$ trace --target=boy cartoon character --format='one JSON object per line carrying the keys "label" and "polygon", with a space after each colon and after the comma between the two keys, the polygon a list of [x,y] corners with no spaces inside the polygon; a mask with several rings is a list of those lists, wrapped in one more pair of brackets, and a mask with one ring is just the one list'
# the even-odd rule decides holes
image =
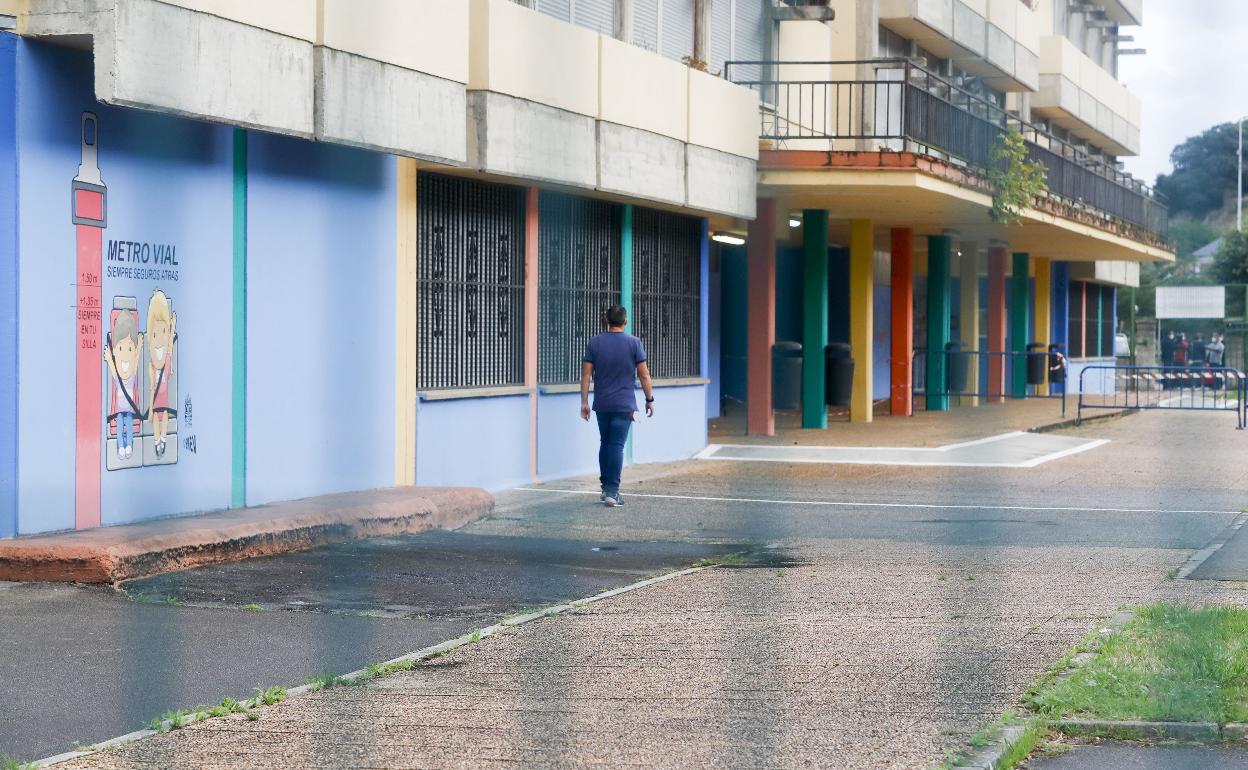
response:
{"label": "boy cartoon character", "polygon": [[136,312],[123,310],[114,317],[104,353],[104,358],[109,370],[109,391],[111,407],[108,413],[116,420],[118,459],[127,460],[133,454],[134,422],[136,414],[141,411],[135,400],[139,395],[137,391],[139,368],[142,351],[143,335],[137,329]]}
{"label": "boy cartoon character", "polygon": [[172,312],[169,299],[161,290],[155,289],[150,300],[147,318],[149,405],[149,415],[152,425],[155,453],[158,458],[164,458],[170,415],[176,419],[177,412],[170,404],[170,384],[174,375],[176,358],[176,313]]}

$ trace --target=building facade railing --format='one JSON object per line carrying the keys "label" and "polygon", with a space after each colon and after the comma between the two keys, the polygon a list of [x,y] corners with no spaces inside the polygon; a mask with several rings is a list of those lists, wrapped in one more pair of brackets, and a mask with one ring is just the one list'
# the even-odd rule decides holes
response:
{"label": "building facade railing", "polygon": [[[727,64],[724,77],[760,93],[760,137],[788,147],[815,140],[831,143],[830,149],[864,149],[859,140],[875,144],[874,149],[910,150],[946,156],[949,160],[982,170],[991,167],[999,137],[1012,130],[1024,136],[1029,159],[1045,166],[1049,195],[1075,206],[1091,209],[1165,239],[1168,233],[1168,208],[1160,195],[1120,169],[1008,112],[1004,106],[970,91],[908,59],[879,59],[862,61],[829,62],[732,61]],[[831,73],[848,70],[859,73],[869,69],[868,77],[831,78]],[[814,68],[830,73],[828,77],[811,77],[806,74]]]}

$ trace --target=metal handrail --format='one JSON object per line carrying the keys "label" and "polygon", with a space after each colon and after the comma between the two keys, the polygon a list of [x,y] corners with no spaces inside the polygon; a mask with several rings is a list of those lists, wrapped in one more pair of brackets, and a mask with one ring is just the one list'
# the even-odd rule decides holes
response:
{"label": "metal handrail", "polygon": [[[758,91],[766,107],[760,128],[760,138],[778,140],[897,139],[940,152],[983,169],[991,162],[989,134],[1001,130],[1017,130],[1024,135],[1030,156],[1048,169],[1051,194],[1098,210],[1161,235],[1167,232],[1168,210],[1164,196],[1128,174],[1081,149],[1008,112],[1005,108],[904,57],[837,61],[735,60],[725,64],[725,78]],[[859,78],[777,77],[779,67],[808,66],[853,66],[870,65],[880,70],[902,70],[902,80]],[[933,99],[953,111],[979,121],[984,128],[977,131],[974,124],[962,124],[962,131],[932,121],[940,118],[925,102]],[[733,67],[763,67],[759,79],[733,78]],[[797,119],[779,108],[782,88],[787,110],[792,108],[796,86]],[[880,96],[885,97],[884,130],[878,125]],[[803,123],[808,107],[811,124]],[[821,103],[825,115],[815,115]],[[944,141],[937,135],[946,128]],[[774,130],[768,131],[769,116]],[[897,98],[895,107],[887,102]]]}

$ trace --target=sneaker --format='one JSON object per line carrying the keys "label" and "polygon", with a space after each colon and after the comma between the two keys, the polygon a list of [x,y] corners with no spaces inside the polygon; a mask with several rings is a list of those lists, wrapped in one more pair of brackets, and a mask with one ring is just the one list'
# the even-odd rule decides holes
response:
{"label": "sneaker", "polygon": [[609,496],[605,496],[603,501],[607,507],[616,507],[620,505],[619,501],[615,497]]}

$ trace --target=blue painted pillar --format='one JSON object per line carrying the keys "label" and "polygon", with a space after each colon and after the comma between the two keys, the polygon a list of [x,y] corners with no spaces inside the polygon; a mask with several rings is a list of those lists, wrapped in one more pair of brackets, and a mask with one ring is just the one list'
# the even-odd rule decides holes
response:
{"label": "blue painted pillar", "polygon": [[16,57],[19,38],[14,34],[0,33],[0,538],[13,537],[17,532],[17,436],[18,298],[17,292],[18,264],[17,215],[18,211],[16,111]]}
{"label": "blue painted pillar", "polygon": [[1052,320],[1051,339],[1053,343],[1060,346],[1064,354],[1069,351],[1069,262],[1053,262],[1052,267]]}
{"label": "blue painted pillar", "polygon": [[1010,300],[1008,310],[1010,338],[1012,355],[1012,395],[1018,399],[1027,396],[1026,361],[1025,351],[1030,338],[1029,319],[1029,285],[1030,255],[1025,252],[1015,252],[1012,256],[1012,272],[1010,282]]}
{"label": "blue painted pillar", "polygon": [[927,411],[947,411],[949,407],[946,346],[950,340],[951,328],[950,274],[952,238],[948,236],[928,236],[927,321],[926,407]]}

